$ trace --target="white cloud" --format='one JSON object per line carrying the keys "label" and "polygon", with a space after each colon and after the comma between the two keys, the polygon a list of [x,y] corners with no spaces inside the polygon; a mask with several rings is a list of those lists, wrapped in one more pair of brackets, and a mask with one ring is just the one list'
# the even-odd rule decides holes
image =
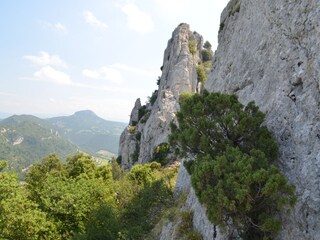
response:
{"label": "white cloud", "polygon": [[[163,7],[167,10],[177,12],[181,11],[182,9],[187,7],[191,2],[191,0],[156,0],[156,1],[159,5]],[[198,2],[197,4],[199,4]]]}
{"label": "white cloud", "polygon": [[94,79],[102,79],[106,80],[119,84],[123,82],[123,78],[121,72],[113,67],[111,66],[105,66],[98,70],[94,70],[84,69],[82,72],[82,74],[86,77]]}
{"label": "white cloud", "polygon": [[91,11],[84,11],[83,14],[86,22],[94,27],[99,28],[103,30],[106,30],[104,29],[108,28],[108,25],[107,24],[103,22],[98,19],[97,18]]}
{"label": "white cloud", "polygon": [[51,55],[48,53],[44,51],[39,52],[39,56],[35,56],[31,55],[23,56],[23,59],[29,60],[30,61],[36,65],[41,66],[45,66],[50,65],[58,67],[62,67],[66,68],[67,66],[67,64],[57,55]]}
{"label": "white cloud", "polygon": [[150,14],[144,12],[137,7],[133,2],[130,2],[126,4],[120,9],[127,15],[127,24],[130,29],[137,32],[142,33],[146,33],[152,31],[154,28],[154,23]]}
{"label": "white cloud", "polygon": [[60,22],[52,23],[45,21],[39,21],[39,24],[43,27],[47,29],[56,30],[58,32],[66,33],[67,31],[67,29],[65,25],[64,25]]}
{"label": "white cloud", "polygon": [[95,70],[85,69],[82,71],[82,75],[88,78],[95,79],[103,79],[108,80],[112,82],[117,83],[119,84],[123,82],[122,72],[124,71],[128,72],[147,77],[155,77],[159,75],[161,73],[158,71],[150,71],[123,64],[116,63],[111,65],[102,67],[98,70]]}
{"label": "white cloud", "polygon": [[148,77],[155,77],[161,73],[158,71],[151,71],[145,70],[130,66],[123,64],[117,64],[119,63],[111,65],[111,67],[121,70],[122,70],[134,73],[140,75]]}
{"label": "white cloud", "polygon": [[65,85],[71,85],[72,83],[71,79],[70,79],[69,75],[61,71],[59,71],[50,66],[46,66],[42,68],[39,71],[35,72],[33,76],[34,76],[33,80],[37,80],[51,82],[58,84]]}
{"label": "white cloud", "polygon": [[8,92],[1,92],[0,90],[0,96],[4,96],[11,97],[17,96],[18,95]]}
{"label": "white cloud", "polygon": [[62,24],[59,22],[55,24],[54,25],[55,29],[59,31],[66,32],[66,27]]}
{"label": "white cloud", "polygon": [[99,71],[94,70],[84,69],[82,72],[82,73],[85,77],[94,79],[98,79],[100,78],[100,74]]}

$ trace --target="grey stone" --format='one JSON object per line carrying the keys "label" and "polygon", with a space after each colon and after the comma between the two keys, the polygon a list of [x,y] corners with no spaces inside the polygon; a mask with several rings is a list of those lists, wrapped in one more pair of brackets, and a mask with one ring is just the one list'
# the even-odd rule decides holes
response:
{"label": "grey stone", "polygon": [[[246,104],[250,101],[254,101],[266,115],[265,125],[274,133],[280,147],[280,151],[278,165],[282,171],[296,187],[298,202],[292,214],[282,214],[284,224],[279,239],[320,239],[320,118],[320,96],[319,92],[320,70],[320,0],[302,0],[298,1],[276,0],[262,1],[240,0],[231,0],[221,15],[221,20],[223,28],[219,35],[219,45],[214,57],[213,63],[214,67],[207,80],[205,88],[213,92],[219,92],[234,93],[238,95],[241,102]],[[234,11],[236,4],[240,4],[240,12]]]}
{"label": "grey stone", "polygon": [[[157,95],[157,99],[153,105],[149,104],[147,106],[149,113],[138,122],[134,133],[130,133],[127,128],[122,134],[120,140],[119,155],[122,155],[122,165],[128,170],[133,164],[131,157],[134,151],[138,150],[139,154],[138,163],[145,163],[151,160],[154,149],[160,144],[168,141],[168,136],[170,132],[169,124],[176,119],[175,114],[179,109],[179,95],[184,92],[195,92],[197,88],[197,77],[196,68],[200,60],[199,56],[203,43],[203,39],[199,34],[191,32],[188,24],[181,23],[174,31],[165,51],[164,55],[162,73]],[[196,53],[193,55],[190,53],[188,45],[189,41],[195,41],[197,49]],[[136,103],[131,115],[130,124],[137,119],[137,108],[142,106]],[[140,141],[136,140],[133,136],[138,132],[142,133]]]}

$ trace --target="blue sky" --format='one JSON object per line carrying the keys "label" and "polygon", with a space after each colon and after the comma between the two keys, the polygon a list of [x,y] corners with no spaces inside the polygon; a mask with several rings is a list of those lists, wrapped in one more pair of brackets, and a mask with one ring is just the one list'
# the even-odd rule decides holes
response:
{"label": "blue sky", "polygon": [[192,30],[198,32],[216,48],[217,44],[217,36],[221,11],[227,4],[228,0],[93,0],[57,0],[53,1],[35,0],[1,0],[0,5],[0,29],[1,33],[0,42],[0,112],[15,114],[31,114],[42,116],[68,115],[80,110],[88,109],[92,110],[105,119],[128,122],[130,112],[137,97],[141,97],[143,103],[156,87],[156,79],[161,73],[160,68],[162,64],[164,51],[174,28],[182,22],[190,24]]}

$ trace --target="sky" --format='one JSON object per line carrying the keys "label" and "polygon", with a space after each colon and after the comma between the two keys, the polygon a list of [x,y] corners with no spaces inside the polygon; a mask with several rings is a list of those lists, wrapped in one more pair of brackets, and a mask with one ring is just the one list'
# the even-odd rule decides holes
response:
{"label": "sky", "polygon": [[77,111],[90,109],[104,119],[117,121],[128,122],[130,113],[136,99],[140,97],[143,104],[157,87],[156,80],[161,74],[160,68],[162,64],[164,51],[174,29],[182,22],[189,24],[192,31],[196,31],[213,45],[214,50],[217,46],[217,35],[219,27],[220,15],[229,0],[83,0],[56,0],[52,1],[36,0],[0,0],[0,113],[15,114],[30,114],[42,117],[70,115]]}

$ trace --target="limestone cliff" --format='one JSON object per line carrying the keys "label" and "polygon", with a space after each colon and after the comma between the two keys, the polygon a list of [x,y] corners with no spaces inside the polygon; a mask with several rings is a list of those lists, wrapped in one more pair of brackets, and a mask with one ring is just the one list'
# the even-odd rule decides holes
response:
{"label": "limestone cliff", "polygon": [[[298,202],[292,214],[282,216],[284,222],[283,227],[278,239],[290,240],[320,239],[320,96],[319,92],[320,74],[320,0],[312,0],[289,1],[285,0],[256,1],[245,0],[231,0],[221,15],[221,20],[219,36],[219,45],[213,60],[213,69],[204,87],[211,92],[219,92],[234,93],[238,95],[241,102],[245,104],[251,101],[255,101],[262,111],[266,113],[266,125],[274,134],[280,146],[280,151],[278,164],[282,171],[296,187]],[[204,214],[205,208],[199,204],[190,186],[190,178],[182,165],[181,167],[176,188],[178,192],[183,191],[189,193],[186,205],[194,211],[194,228],[200,232],[204,239],[224,239],[224,236],[216,232]],[[175,239],[170,233],[169,225],[174,228],[173,222],[163,228],[162,238]]]}
{"label": "limestone cliff", "polygon": [[320,0],[302,0],[298,1],[276,0],[262,1],[240,0],[231,0],[221,15],[221,21],[219,37],[219,46],[215,54],[214,63],[214,68],[205,86],[209,91],[235,93],[239,96],[239,100],[245,104],[251,101],[255,101],[262,111],[266,113],[266,125],[274,134],[280,146],[280,155],[278,164],[288,178],[297,188],[298,202],[292,214],[284,217],[284,227],[278,239],[320,239],[320,96],[319,92],[320,74]]}
{"label": "limestone cliff", "polygon": [[[135,163],[145,163],[151,160],[155,148],[159,145],[168,141],[168,135],[170,130],[169,125],[171,121],[175,119],[175,113],[179,108],[178,99],[180,94],[184,92],[196,92],[198,86],[197,73],[196,68],[200,60],[199,53],[202,49],[203,39],[197,32],[191,32],[188,24],[180,24],[174,31],[165,51],[164,56],[162,70],[162,75],[159,81],[159,85],[158,90],[154,92],[150,102],[143,107],[138,99],[132,111],[128,128],[122,134],[120,140],[119,156],[121,156],[121,165],[128,169]],[[190,43],[194,43],[194,49],[190,49]]]}

